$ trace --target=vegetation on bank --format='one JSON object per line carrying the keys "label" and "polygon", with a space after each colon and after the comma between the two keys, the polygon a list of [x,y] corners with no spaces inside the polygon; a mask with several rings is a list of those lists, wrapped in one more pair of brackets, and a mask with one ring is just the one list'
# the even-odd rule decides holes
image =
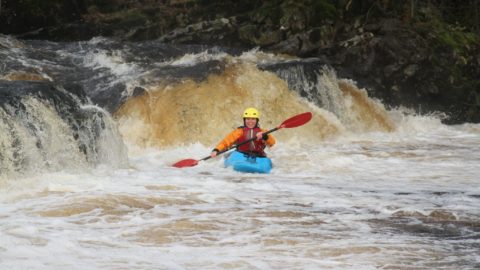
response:
{"label": "vegetation on bank", "polygon": [[79,21],[98,20],[125,15],[125,19],[129,20],[129,15],[138,16],[151,20],[167,17],[175,18],[178,24],[171,27],[182,26],[182,21],[186,23],[193,23],[217,18],[243,14],[249,16],[254,20],[259,17],[268,19],[269,23],[277,25],[290,24],[294,21],[304,23],[295,30],[303,30],[307,27],[321,26],[326,23],[333,23],[341,21],[351,22],[360,18],[364,24],[379,18],[392,17],[399,18],[406,23],[439,21],[449,25],[460,26],[468,32],[480,34],[480,0],[432,0],[428,1],[414,0],[271,0],[264,1],[250,0],[237,1],[233,0],[212,1],[204,0],[145,0],[141,1],[129,0],[0,0],[0,17],[3,22],[0,26],[0,32],[8,34],[17,34],[51,26]]}
{"label": "vegetation on bank", "polygon": [[[280,39],[318,27],[329,27],[329,32],[338,32],[340,28],[353,28],[373,23],[385,18],[397,18],[413,31],[426,33],[426,38],[435,46],[448,46],[454,50],[459,64],[468,62],[470,51],[480,43],[480,0],[432,0],[428,1],[410,0],[273,0],[266,1],[246,0],[241,1],[229,0],[218,1],[196,0],[145,0],[141,1],[129,0],[0,0],[0,33],[18,35],[41,31],[47,28],[59,28],[69,24],[81,24],[94,25],[100,29],[98,34],[92,31],[91,35],[115,36],[125,34],[133,28],[151,25],[154,30],[150,30],[147,37],[138,35],[132,37],[140,39],[155,39],[177,28],[205,21],[226,17],[237,16],[241,20],[248,20],[256,25],[252,31],[278,34]],[[76,39],[71,33],[57,31],[44,38],[63,40]],[[90,39],[88,29],[78,33],[78,39]],[[254,44],[262,40],[257,38],[250,41],[250,46],[261,46],[265,44]],[[28,38],[36,36],[27,34]]]}
{"label": "vegetation on bank", "polygon": [[[422,29],[431,29],[431,36],[439,42],[451,47],[460,55],[464,55],[473,44],[478,43],[480,31],[480,0],[432,0],[428,1],[412,0],[274,0],[265,1],[247,0],[240,1],[228,0],[218,1],[196,0],[145,0],[141,1],[129,0],[0,0],[0,33],[17,35],[50,27],[57,27],[71,23],[95,23],[109,25],[113,28],[129,27],[156,23],[163,31],[158,31],[158,35],[162,35],[176,28],[204,21],[233,16],[242,16],[264,28],[274,28],[283,27],[292,34],[298,33],[312,28],[327,25],[332,25],[337,28],[347,24],[354,25],[371,23],[382,18],[397,18],[415,30],[420,24]],[[119,32],[112,31],[107,35],[114,35]]]}

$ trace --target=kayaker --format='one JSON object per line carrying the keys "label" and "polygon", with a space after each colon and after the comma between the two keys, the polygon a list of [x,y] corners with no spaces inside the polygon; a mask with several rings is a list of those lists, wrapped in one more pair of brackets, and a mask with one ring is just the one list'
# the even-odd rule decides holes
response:
{"label": "kayaker", "polygon": [[215,157],[219,152],[229,148],[236,144],[241,143],[252,138],[256,138],[257,139],[242,145],[237,148],[237,151],[241,152],[250,156],[261,157],[266,157],[264,150],[267,146],[272,147],[276,142],[274,137],[270,134],[264,134],[265,130],[260,128],[259,125],[260,114],[258,110],[254,108],[247,108],[243,114],[243,119],[244,125],[237,128],[229,134],[221,141],[217,145],[211,152],[211,157]]}

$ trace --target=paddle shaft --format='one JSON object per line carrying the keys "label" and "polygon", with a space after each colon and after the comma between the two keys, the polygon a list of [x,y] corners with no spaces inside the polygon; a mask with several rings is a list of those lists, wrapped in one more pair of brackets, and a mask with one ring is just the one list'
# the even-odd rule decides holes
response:
{"label": "paddle shaft", "polygon": [[[280,129],[285,128],[292,128],[304,125],[311,120],[312,116],[312,112],[308,112],[296,115],[288,119],[283,122],[278,126],[270,130],[263,133],[265,135],[273,132]],[[207,160],[211,158],[211,156],[207,156],[199,160],[191,159],[185,159],[175,163],[173,166],[179,168],[197,166],[198,162],[203,160]],[[217,155],[224,153],[232,149],[253,141],[257,139],[256,137],[249,139],[233,146],[218,152]]]}
{"label": "paddle shaft", "polygon": [[[217,156],[224,153],[229,151],[230,150],[238,147],[242,145],[246,144],[255,140],[257,140],[257,138],[255,137],[250,139],[249,139],[238,144],[234,145],[231,147],[218,152],[217,155]],[[280,127],[276,127],[263,133],[263,135],[266,135],[271,133],[283,127],[281,127],[280,125]],[[208,156],[198,160],[201,161],[207,160],[211,158],[211,156]]]}

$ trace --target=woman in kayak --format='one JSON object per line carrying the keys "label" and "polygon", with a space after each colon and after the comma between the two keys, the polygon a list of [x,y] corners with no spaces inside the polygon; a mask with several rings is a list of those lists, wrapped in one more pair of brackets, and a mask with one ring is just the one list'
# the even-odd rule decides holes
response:
{"label": "woman in kayak", "polygon": [[259,120],[260,114],[256,108],[247,108],[243,114],[244,125],[237,128],[229,134],[221,141],[218,144],[211,153],[211,157],[215,157],[219,152],[229,148],[235,144],[239,144],[250,139],[255,138],[257,139],[242,145],[237,148],[237,151],[241,152],[250,156],[261,157],[266,157],[264,150],[266,146],[272,147],[275,143],[275,138],[270,134],[263,134],[267,131],[259,128]]}

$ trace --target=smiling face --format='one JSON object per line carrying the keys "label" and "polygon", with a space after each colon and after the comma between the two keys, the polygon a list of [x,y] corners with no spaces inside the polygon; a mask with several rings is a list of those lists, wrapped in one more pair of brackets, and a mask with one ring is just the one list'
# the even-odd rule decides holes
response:
{"label": "smiling face", "polygon": [[258,119],[256,118],[244,118],[245,125],[249,128],[254,128],[257,124]]}

